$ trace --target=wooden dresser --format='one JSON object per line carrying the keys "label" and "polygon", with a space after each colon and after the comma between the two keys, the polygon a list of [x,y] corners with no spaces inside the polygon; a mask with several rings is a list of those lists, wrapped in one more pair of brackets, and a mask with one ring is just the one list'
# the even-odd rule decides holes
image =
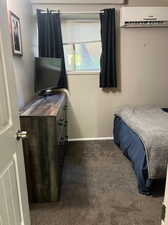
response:
{"label": "wooden dresser", "polygon": [[20,115],[21,129],[28,132],[28,138],[23,140],[23,145],[25,161],[26,172],[28,189],[29,199],[30,202],[53,202],[59,200],[60,196],[61,178],[65,152],[67,144],[67,115],[66,111],[67,108],[66,97],[65,93],[59,93],[54,95],[45,97],[38,97],[29,104],[24,108]]}

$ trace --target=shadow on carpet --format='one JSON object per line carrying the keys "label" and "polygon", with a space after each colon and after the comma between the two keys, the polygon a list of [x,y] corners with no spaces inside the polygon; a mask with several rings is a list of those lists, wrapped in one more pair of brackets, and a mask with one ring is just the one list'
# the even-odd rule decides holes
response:
{"label": "shadow on carpet", "polygon": [[[122,154],[120,151],[112,141],[91,141],[87,142],[70,142],[65,161],[61,198],[60,202],[54,203],[35,204],[31,205],[31,211],[32,225],[160,225],[161,207],[163,199],[163,191],[157,195],[155,197],[142,195],[138,193],[136,178],[130,163]],[[159,184],[162,189],[163,190],[163,184]]]}

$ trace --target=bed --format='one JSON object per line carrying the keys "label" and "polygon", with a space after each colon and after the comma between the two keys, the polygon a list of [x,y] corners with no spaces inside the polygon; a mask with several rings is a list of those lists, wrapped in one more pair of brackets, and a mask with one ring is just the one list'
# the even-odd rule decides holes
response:
{"label": "bed", "polygon": [[[152,186],[154,179],[149,178],[147,160],[144,143],[143,144],[142,140],[136,132],[128,126],[126,122],[119,116],[116,113],[114,121],[114,127],[113,131],[114,139],[115,144],[120,148],[123,153],[132,163],[133,168],[135,172],[137,179],[139,192],[142,194],[148,195],[152,194]],[[165,108],[161,110],[165,111],[163,112],[168,112],[168,108]]]}

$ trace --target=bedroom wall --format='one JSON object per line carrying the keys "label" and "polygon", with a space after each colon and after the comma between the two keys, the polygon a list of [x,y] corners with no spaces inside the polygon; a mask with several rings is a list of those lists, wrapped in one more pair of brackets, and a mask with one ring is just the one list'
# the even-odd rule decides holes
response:
{"label": "bedroom wall", "polygon": [[34,59],[32,43],[33,20],[33,15],[32,6],[29,0],[8,0],[8,9],[12,11],[14,13],[20,18],[21,24],[22,41],[23,49],[23,57],[13,56],[13,60],[15,72],[17,90],[18,100],[18,107],[21,108],[33,97],[34,93]]}
{"label": "bedroom wall", "polygon": [[[108,91],[104,91],[99,88],[99,74],[69,75],[70,102],[68,110],[69,124],[69,138],[89,138],[112,137],[113,117],[116,110],[125,105],[131,105],[156,104],[164,107],[168,106],[168,60],[168,28],[136,29],[119,29],[119,20],[117,24],[118,31],[117,35],[118,45],[118,67],[119,71],[118,75],[121,82],[120,87],[116,92]],[[128,0],[128,6],[168,6],[167,0]],[[93,6],[58,6],[63,11],[93,11],[109,7],[116,7],[114,6],[97,6]],[[40,8],[58,8],[52,5],[50,6],[40,6]],[[117,6],[118,10],[121,7]]]}

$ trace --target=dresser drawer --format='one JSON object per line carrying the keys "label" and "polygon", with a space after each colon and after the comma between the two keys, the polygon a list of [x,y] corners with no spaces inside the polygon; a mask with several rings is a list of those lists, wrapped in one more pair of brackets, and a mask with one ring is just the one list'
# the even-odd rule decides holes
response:
{"label": "dresser drawer", "polygon": [[61,177],[64,159],[65,147],[64,143],[67,124],[66,113],[66,98],[65,94],[59,94],[55,96],[41,97],[34,101],[25,108],[20,116],[22,130],[28,131],[28,138],[23,141],[24,152],[27,178],[29,198],[29,202],[53,202],[59,200],[60,194],[61,181]]}
{"label": "dresser drawer", "polygon": [[56,131],[57,141],[58,143],[63,140],[60,139],[62,139],[62,135],[64,132],[64,128],[65,130],[67,126],[66,113],[66,107],[64,104],[64,107],[61,112],[58,116],[56,120]]}

